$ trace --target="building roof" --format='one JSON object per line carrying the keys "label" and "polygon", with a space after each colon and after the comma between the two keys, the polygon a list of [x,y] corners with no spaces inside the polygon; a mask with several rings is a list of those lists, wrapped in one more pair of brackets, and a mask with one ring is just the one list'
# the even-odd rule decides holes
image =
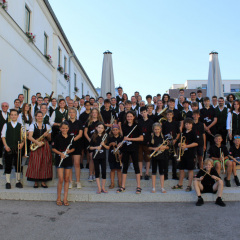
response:
{"label": "building roof", "polygon": [[58,20],[48,0],[43,0],[46,5],[46,6],[48,9],[56,24],[64,39],[71,52],[71,53],[81,69],[85,75],[88,81],[93,88],[93,90],[94,90],[96,94],[98,94],[95,88],[87,74],[85,70],[81,64],[79,60],[75,54],[73,49],[70,43],[67,38],[67,37],[62,28],[61,25]]}

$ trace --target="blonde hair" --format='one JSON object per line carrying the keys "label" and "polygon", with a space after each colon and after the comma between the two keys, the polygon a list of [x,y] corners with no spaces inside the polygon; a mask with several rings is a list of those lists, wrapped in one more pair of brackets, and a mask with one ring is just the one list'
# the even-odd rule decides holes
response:
{"label": "blonde hair", "polygon": [[98,115],[97,120],[101,122],[103,122],[103,120],[100,112],[99,109],[95,108],[92,108],[90,114],[89,115],[88,122],[89,120],[88,125],[89,127],[91,125],[93,121],[92,113],[95,109],[97,111]]}
{"label": "blonde hair", "polygon": [[77,112],[76,108],[72,107],[70,108],[68,108],[68,112],[73,111],[74,111],[76,115],[77,113]]}
{"label": "blonde hair", "polygon": [[[162,127],[160,123],[156,122],[157,123],[154,123],[152,127],[152,131],[154,131],[155,128],[158,127],[161,129],[162,129]],[[154,144],[154,134],[155,136],[154,132],[150,135],[152,135],[151,144]],[[163,137],[162,132],[161,134],[162,139]]]}
{"label": "blonde hair", "polygon": [[211,163],[212,166],[214,166],[213,160],[211,158],[206,158],[208,159],[205,159],[204,163],[205,167],[208,163]]}

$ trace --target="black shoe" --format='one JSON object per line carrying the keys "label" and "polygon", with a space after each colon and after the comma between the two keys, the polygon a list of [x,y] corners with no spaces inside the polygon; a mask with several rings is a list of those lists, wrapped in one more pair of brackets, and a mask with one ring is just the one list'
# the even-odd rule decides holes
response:
{"label": "black shoe", "polygon": [[215,204],[219,205],[220,206],[224,207],[227,205],[222,201],[221,197],[218,197],[216,200]]}
{"label": "black shoe", "polygon": [[44,188],[48,188],[48,186],[46,185],[42,185],[41,183],[41,187]]}
{"label": "black shoe", "polygon": [[3,165],[1,163],[0,165],[0,169],[3,169]]}
{"label": "black shoe", "polygon": [[39,188],[37,187],[39,186],[34,184],[33,188]]}
{"label": "black shoe", "polygon": [[196,206],[202,206],[204,203],[204,201],[202,197],[197,199],[199,200],[196,202]]}
{"label": "black shoe", "polygon": [[16,183],[16,187],[19,188],[23,188],[23,184],[22,186],[21,182],[17,182],[19,183]]}
{"label": "black shoe", "polygon": [[173,174],[172,179],[177,180],[178,180],[180,179],[176,176],[178,175],[174,175]]}
{"label": "black shoe", "polygon": [[149,176],[147,175],[145,175],[145,180],[149,180]]}
{"label": "black shoe", "polygon": [[11,189],[11,184],[10,183],[6,183],[6,189]]}
{"label": "black shoe", "polygon": [[88,170],[89,168],[89,164],[87,162],[86,167]]}
{"label": "black shoe", "polygon": [[80,165],[80,169],[83,169],[84,168],[82,162]]}
{"label": "black shoe", "polygon": [[144,179],[142,178],[144,177],[140,176],[140,180]]}
{"label": "black shoe", "polygon": [[231,187],[231,184],[229,179],[228,181],[226,177],[224,178],[226,187]]}
{"label": "black shoe", "polygon": [[237,186],[240,187],[240,184],[238,176],[234,176],[234,179]]}

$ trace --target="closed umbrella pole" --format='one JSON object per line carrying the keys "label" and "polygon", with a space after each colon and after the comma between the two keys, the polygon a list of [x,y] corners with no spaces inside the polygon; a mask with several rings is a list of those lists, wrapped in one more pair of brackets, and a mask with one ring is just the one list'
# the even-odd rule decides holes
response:
{"label": "closed umbrella pole", "polygon": [[101,88],[101,95],[104,99],[106,97],[106,93],[109,92],[113,93],[112,94],[112,97],[115,97],[115,86],[113,70],[112,56],[112,52],[108,51],[107,51],[102,54],[104,54],[102,70]]}

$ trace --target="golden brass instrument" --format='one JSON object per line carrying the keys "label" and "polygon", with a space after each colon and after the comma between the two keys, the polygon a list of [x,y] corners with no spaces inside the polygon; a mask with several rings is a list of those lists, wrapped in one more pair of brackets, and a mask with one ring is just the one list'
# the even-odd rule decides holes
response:
{"label": "golden brass instrument", "polygon": [[[30,150],[32,151],[36,151],[39,147],[36,143],[32,143],[30,146]],[[42,143],[42,146],[40,147],[44,146],[44,141],[43,141],[45,137],[44,135],[45,133],[37,139],[35,140]],[[50,129],[46,131],[48,133],[52,130]]]}
{"label": "golden brass instrument", "polygon": [[165,108],[158,114],[163,116],[159,121],[160,124],[162,124],[162,121],[167,121],[167,113],[166,112],[168,108],[167,107]]}
{"label": "golden brass instrument", "polygon": [[158,147],[157,146],[158,150],[155,150],[150,156],[150,158],[155,157],[164,152],[165,150],[166,149],[162,150],[159,149],[163,146],[167,146],[168,144],[168,139],[167,139],[165,140],[164,140],[162,144],[161,143]]}
{"label": "golden brass instrument", "polygon": [[24,157],[28,158],[26,157],[28,157],[27,154],[27,130],[25,124],[24,127],[24,134],[25,148],[25,152]]}
{"label": "golden brass instrument", "polygon": [[184,154],[184,150],[182,149],[182,145],[185,145],[186,139],[186,138],[184,135],[183,137],[181,132],[181,136],[179,151],[179,155],[177,161],[181,161],[181,158]]}
{"label": "golden brass instrument", "polygon": [[[120,149],[116,150],[116,147],[114,147],[113,150],[115,156],[116,162],[119,162],[120,164],[121,167],[122,165],[122,163],[119,150]],[[116,144],[117,146],[117,142],[115,142]]]}
{"label": "golden brass instrument", "polygon": [[8,122],[11,122],[10,114],[8,112],[7,114]]}
{"label": "golden brass instrument", "polygon": [[74,101],[78,101],[79,102],[80,101],[80,97],[79,97],[76,95],[75,94]]}
{"label": "golden brass instrument", "polygon": [[176,157],[177,157],[176,151],[175,147],[173,143],[173,140],[172,131],[171,134],[167,134],[171,136],[167,139],[169,139],[172,141],[170,141],[170,145],[168,146],[170,146],[169,153],[173,153],[175,158]]}
{"label": "golden brass instrument", "polygon": [[225,173],[225,165],[224,152],[223,154],[221,147],[220,149],[220,160],[222,172]]}

